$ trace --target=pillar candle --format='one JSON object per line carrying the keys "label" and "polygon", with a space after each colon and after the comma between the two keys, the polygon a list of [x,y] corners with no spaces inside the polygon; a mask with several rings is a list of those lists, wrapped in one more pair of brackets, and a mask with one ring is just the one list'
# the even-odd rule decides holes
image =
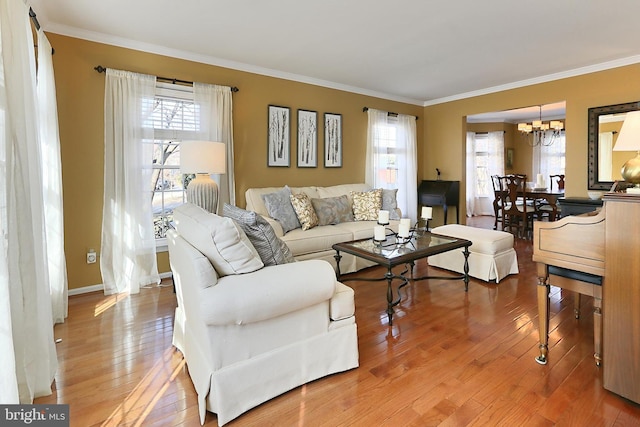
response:
{"label": "pillar candle", "polygon": [[389,211],[384,210],[380,210],[379,212],[378,219],[378,223],[381,224],[388,224],[389,222]]}
{"label": "pillar candle", "polygon": [[409,236],[409,231],[410,229],[408,224],[402,224],[402,223],[399,225],[399,229],[398,233],[399,237],[406,238],[410,237]]}
{"label": "pillar candle", "polygon": [[406,225],[407,228],[410,229],[411,225],[410,219],[408,218],[403,218],[401,219],[400,220],[400,226]]}
{"label": "pillar candle", "polygon": [[426,219],[432,219],[432,207],[422,207],[421,216],[421,218]]}
{"label": "pillar candle", "polygon": [[384,241],[386,238],[385,233],[385,229],[383,226],[379,225],[374,227],[374,240],[379,241]]}
{"label": "pillar candle", "polygon": [[537,178],[536,187],[539,188],[543,188],[545,187],[545,183],[544,178],[542,174],[537,174]]}

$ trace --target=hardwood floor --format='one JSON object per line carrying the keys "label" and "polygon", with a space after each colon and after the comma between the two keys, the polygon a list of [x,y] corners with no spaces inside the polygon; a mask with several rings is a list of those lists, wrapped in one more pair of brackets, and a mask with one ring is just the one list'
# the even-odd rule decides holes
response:
{"label": "hardwood floor", "polygon": [[[427,280],[407,286],[391,327],[387,324],[384,282],[347,282],[355,290],[360,362],[357,369],[323,378],[272,399],[231,422],[228,426],[370,426],[374,425],[453,426],[640,426],[640,406],[602,389],[602,369],[595,366],[593,355],[593,324],[591,315],[575,320],[572,313],[573,298],[552,287],[549,364],[543,367],[535,362],[538,340],[535,268],[531,261],[531,242],[516,240],[520,272],[495,285],[472,279],[467,294],[461,281]],[[180,353],[171,346],[175,297],[170,286],[142,290],[137,296],[106,297],[98,292],[69,298],[69,319],[55,328],[60,366],[55,381],[53,395],[37,399],[35,403],[69,403],[71,426],[167,426],[199,426],[196,395]],[[491,229],[494,218],[476,218],[468,223]],[[416,267],[420,276],[432,270],[423,259]],[[384,273],[380,267],[356,273],[376,277]],[[217,426],[215,414],[207,413],[205,425]],[[583,313],[590,313],[591,299],[583,297]]]}

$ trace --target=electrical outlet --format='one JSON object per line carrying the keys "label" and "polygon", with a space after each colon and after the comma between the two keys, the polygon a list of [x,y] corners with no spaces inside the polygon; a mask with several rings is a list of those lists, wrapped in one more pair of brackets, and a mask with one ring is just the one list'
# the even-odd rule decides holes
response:
{"label": "electrical outlet", "polygon": [[97,254],[96,253],[93,249],[89,249],[86,255],[86,260],[87,264],[91,264],[96,262],[97,258]]}

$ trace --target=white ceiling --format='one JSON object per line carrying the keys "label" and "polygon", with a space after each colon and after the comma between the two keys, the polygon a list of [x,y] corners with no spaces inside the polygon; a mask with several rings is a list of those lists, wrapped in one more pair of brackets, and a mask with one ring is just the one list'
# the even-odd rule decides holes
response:
{"label": "white ceiling", "polygon": [[316,1],[292,0],[102,0],[28,0],[45,31],[217,65],[421,105],[427,105],[639,62],[638,21],[640,1],[634,0],[536,0],[463,0],[453,1],[431,0],[322,0]]}
{"label": "white ceiling", "polygon": [[501,122],[514,124],[539,119],[546,121],[553,120],[563,120],[566,115],[566,101],[557,102],[557,103],[526,107],[517,109],[484,113],[467,116],[467,123],[486,123]]}

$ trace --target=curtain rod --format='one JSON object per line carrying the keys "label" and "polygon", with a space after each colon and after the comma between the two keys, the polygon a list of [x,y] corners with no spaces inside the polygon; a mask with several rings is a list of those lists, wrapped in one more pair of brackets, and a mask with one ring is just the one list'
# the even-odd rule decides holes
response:
{"label": "curtain rod", "polygon": [[[488,130],[483,132],[473,132],[477,135],[480,135],[489,134]],[[497,132],[507,133],[507,131],[505,130],[501,130],[503,131],[499,131]]]}
{"label": "curtain rod", "polygon": [[36,30],[40,30],[40,25],[38,21],[35,13],[32,8],[29,8],[29,10],[28,14],[36,28]]}
{"label": "curtain rod", "polygon": [[[166,82],[170,82],[174,84],[179,83],[187,85],[193,85],[194,81],[190,81],[182,80],[174,78],[169,78],[157,76],[156,77],[157,80],[161,80]],[[100,65],[97,66],[93,68],[99,73],[107,72],[105,71],[108,69]],[[235,87],[231,87],[231,91],[234,92],[238,92],[239,90],[238,88],[234,86]]]}
{"label": "curtain rod", "polygon": [[[36,29],[37,30],[39,31],[41,27],[37,19],[36,14],[30,6],[28,14],[32,22]],[[55,54],[55,50],[52,46],[52,55]],[[34,45],[35,48],[39,47],[36,45]]]}
{"label": "curtain rod", "polygon": [[[399,113],[391,112],[387,112],[388,117],[389,116],[396,117],[400,114]],[[365,112],[366,112],[370,109],[369,108],[365,106],[362,111]],[[419,118],[415,116],[414,117],[417,121]]]}

